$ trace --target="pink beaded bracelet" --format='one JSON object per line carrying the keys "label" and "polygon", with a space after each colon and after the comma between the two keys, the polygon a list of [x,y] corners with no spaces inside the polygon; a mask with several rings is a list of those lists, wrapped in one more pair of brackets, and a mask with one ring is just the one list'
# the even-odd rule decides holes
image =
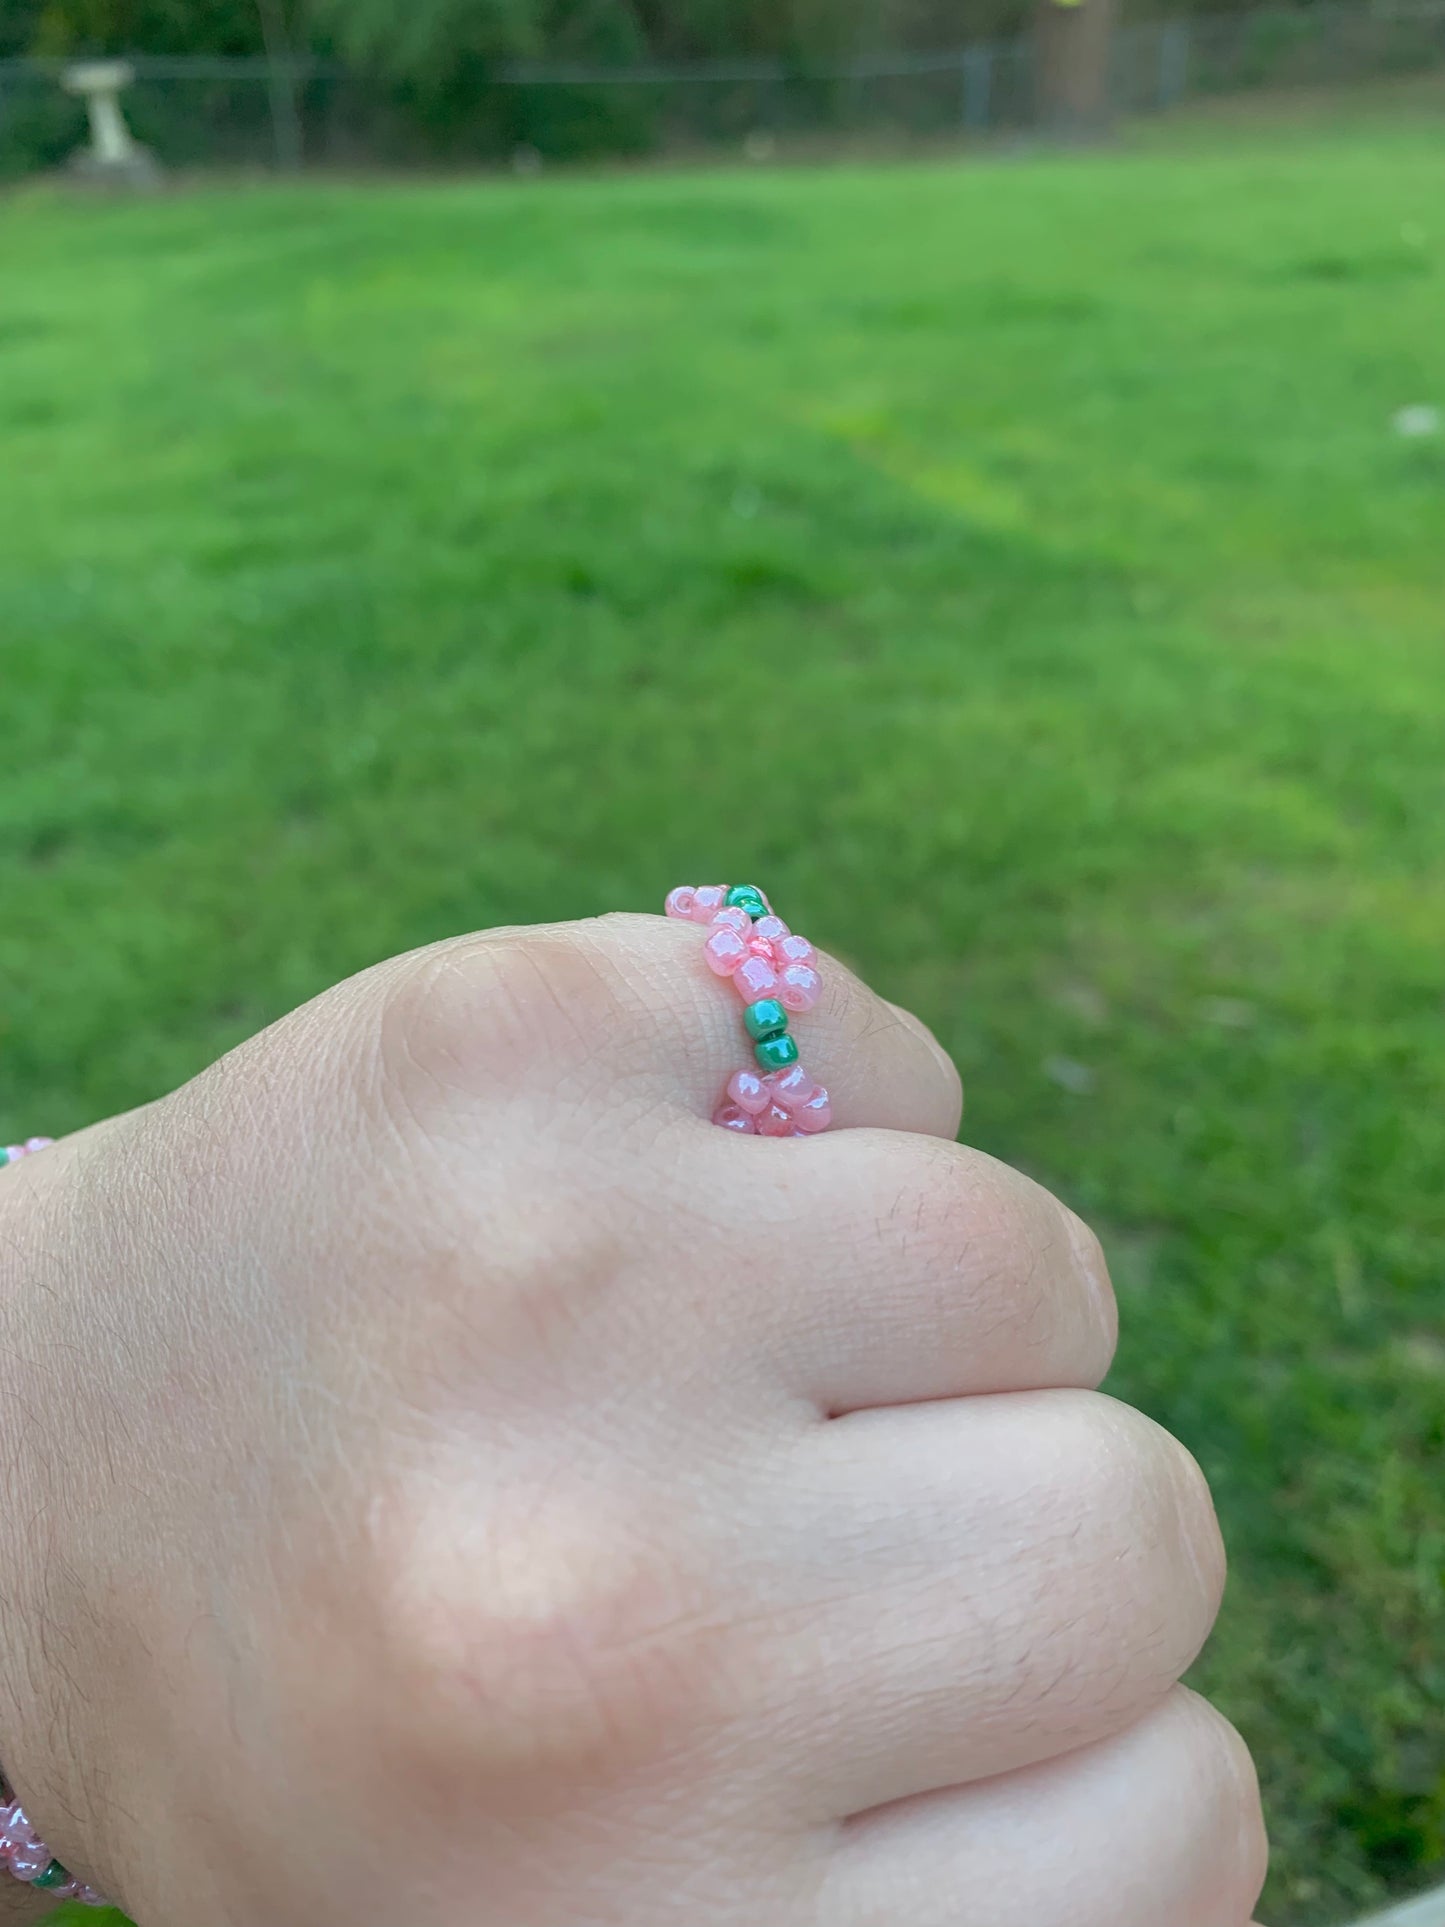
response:
{"label": "pink beaded bracelet", "polygon": [[758,1068],[747,1066],[733,1073],[713,1114],[713,1123],[736,1133],[772,1137],[812,1136],[828,1128],[832,1118],[828,1092],[805,1071],[789,1029],[789,1014],[810,1011],[817,1003],[821,989],[814,948],[806,939],[791,932],[756,886],[677,886],[666,898],[666,915],[703,925],[708,931],[703,953],[715,975],[731,979],[743,1002],[743,1016]]}
{"label": "pink beaded bracelet", "polygon": [[90,1906],[105,1906],[109,1904],[100,1894],[70,1873],[39,1838],[19,1802],[7,1786],[0,1790],[0,1861],[13,1877],[46,1892],[56,1901],[73,1899]]}
{"label": "pink beaded bracelet", "polygon": [[[109,1905],[100,1894],[70,1873],[41,1840],[11,1788],[0,1775],[0,1865],[15,1878],[46,1892],[56,1901],[74,1899],[91,1906]],[[35,1136],[21,1145],[0,1146],[0,1167],[12,1164],[49,1146],[54,1140]]]}
{"label": "pink beaded bracelet", "polygon": [[46,1147],[53,1143],[52,1139],[41,1137],[33,1137],[22,1145],[0,1146],[0,1167],[13,1163]]}

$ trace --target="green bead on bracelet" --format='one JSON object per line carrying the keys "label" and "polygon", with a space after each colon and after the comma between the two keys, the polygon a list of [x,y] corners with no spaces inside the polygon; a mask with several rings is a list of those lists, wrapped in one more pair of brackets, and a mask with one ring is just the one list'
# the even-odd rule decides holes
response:
{"label": "green bead on bracelet", "polygon": [[758,1000],[747,1006],[744,1011],[744,1020],[747,1030],[754,1041],[760,1041],[783,1034],[788,1028],[788,1014],[778,999],[769,997]]}
{"label": "green bead on bracelet", "polygon": [[742,908],[752,921],[756,921],[768,914],[767,906],[757,886],[739,885],[729,888],[725,900],[726,906]]}
{"label": "green bead on bracelet", "polygon": [[756,1061],[766,1071],[784,1070],[798,1061],[799,1053],[796,1042],[787,1032],[763,1039],[754,1045]]}
{"label": "green bead on bracelet", "polygon": [[37,1888],[48,1890],[64,1886],[70,1881],[71,1877],[67,1869],[56,1859],[52,1859],[47,1868],[30,1883]]}
{"label": "green bead on bracelet", "polygon": [[745,1025],[754,1042],[756,1060],[765,1071],[786,1069],[798,1060],[797,1044],[788,1033],[788,1013],[777,998],[768,997],[755,1001],[744,1009]]}

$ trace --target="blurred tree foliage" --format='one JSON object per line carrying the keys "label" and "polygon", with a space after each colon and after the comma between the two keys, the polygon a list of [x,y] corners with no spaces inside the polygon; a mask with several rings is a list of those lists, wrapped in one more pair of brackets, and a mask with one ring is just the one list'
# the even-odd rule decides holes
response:
{"label": "blurred tree foliage", "polygon": [[[887,0],[415,0],[403,7],[394,0],[309,0],[309,23],[350,56],[417,80],[438,75],[457,62],[520,57],[598,61],[683,60],[741,53],[799,61],[898,39]],[[948,20],[950,45],[961,36],[959,8],[933,9]],[[966,30],[976,32],[990,0],[980,0]],[[992,0],[1018,19],[1017,0]]]}
{"label": "blurred tree foliage", "polygon": [[[1119,13],[1258,5],[1261,0],[0,0],[0,53],[66,57],[94,54],[269,54],[277,149],[299,156],[308,146],[306,101],[285,63],[292,54],[331,57],[346,70],[361,154],[456,160],[531,148],[547,154],[638,153],[666,144],[668,104],[659,89],[571,86],[562,94],[512,74],[506,86],[490,85],[503,63],[529,61],[618,66],[742,56],[778,61],[789,70],[771,102],[754,104],[760,123],[789,122],[783,95],[805,105],[808,125],[827,127],[848,84],[820,69],[840,57],[880,50],[952,48],[983,39],[1032,33],[1039,54],[1039,115],[1062,133],[1090,133],[1107,122],[1111,35]],[[30,140],[31,165],[54,157]],[[26,148],[25,129],[10,126],[10,144]],[[157,133],[163,152],[176,145]]]}
{"label": "blurred tree foliage", "polygon": [[311,51],[336,53],[402,81],[442,83],[449,74],[481,63],[518,57],[598,60],[685,59],[742,53],[799,60],[877,46],[946,46],[1021,25],[1029,8],[1022,0],[831,0],[0,0],[0,54],[175,53],[258,53],[281,21],[288,44]]}
{"label": "blurred tree foliage", "polygon": [[[338,49],[360,63],[412,81],[442,81],[451,73],[480,61],[541,54],[549,50],[548,8],[538,0],[391,0],[310,0],[309,21],[312,30],[333,39]],[[608,5],[609,16],[631,11]]]}
{"label": "blurred tree foliage", "polygon": [[257,52],[261,45],[260,16],[254,0],[0,0],[0,52],[57,56],[98,52],[140,51],[166,54],[196,52],[231,54]]}

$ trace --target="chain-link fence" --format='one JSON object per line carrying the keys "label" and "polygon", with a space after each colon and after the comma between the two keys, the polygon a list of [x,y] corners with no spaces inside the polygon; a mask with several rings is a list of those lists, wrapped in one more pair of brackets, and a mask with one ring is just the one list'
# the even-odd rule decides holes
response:
{"label": "chain-link fence", "polygon": [[[749,60],[621,69],[556,65],[514,65],[482,79],[461,109],[452,101],[443,122],[374,80],[319,62],[272,63],[260,58],[137,57],[123,106],[132,130],[166,168],[425,165],[745,148],[757,154],[779,145],[827,141],[981,139],[1028,131],[1037,121],[1034,47],[1026,38],[925,54],[878,56],[803,69]],[[1192,96],[1257,88],[1346,83],[1445,67],[1445,0],[1399,0],[1398,5],[1365,7],[1327,4],[1149,22],[1124,27],[1113,37],[1111,107],[1120,115],[1164,111]],[[85,139],[85,108],[60,87],[63,62],[0,60],[0,171],[11,175],[58,166]]]}

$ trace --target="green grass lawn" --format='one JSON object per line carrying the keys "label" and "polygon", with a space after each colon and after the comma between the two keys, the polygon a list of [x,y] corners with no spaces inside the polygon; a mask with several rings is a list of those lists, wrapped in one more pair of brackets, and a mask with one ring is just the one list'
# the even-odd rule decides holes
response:
{"label": "green grass lawn", "polygon": [[1226,123],[1092,157],[499,182],[235,187],[115,204],[32,191],[0,204],[0,979],[0,1135],[64,1129],[162,1091],[301,998],[379,956],[465,927],[657,905],[672,881],[756,875],[793,920],[930,1019],[965,1070],[971,1140],[1040,1174],[1108,1230],[1125,1319],[1116,1387],[1185,1437],[1213,1477],[1235,1562],[1226,1616],[1199,1673],[1257,1749],[1277,1840],[1269,1927],[1324,1927],[1442,1870],[1445,1831],[1445,439],[1393,434],[1394,410],[1445,399],[1445,119],[1416,110],[1283,134]]}

